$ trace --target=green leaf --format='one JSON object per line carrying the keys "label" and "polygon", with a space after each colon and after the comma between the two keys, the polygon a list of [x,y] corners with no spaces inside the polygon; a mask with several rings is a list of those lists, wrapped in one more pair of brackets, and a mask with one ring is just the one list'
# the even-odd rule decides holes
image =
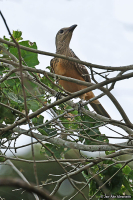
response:
{"label": "green leaf", "polygon": [[122,168],[122,164],[116,164],[114,168],[114,169],[117,168],[115,169],[120,168],[118,169]]}
{"label": "green leaf", "polygon": [[33,118],[32,121],[35,126],[43,124],[44,117],[41,115],[38,116]]}
{"label": "green leaf", "polygon": [[10,87],[11,85],[11,87],[15,85],[15,80],[11,79],[10,80],[6,80],[6,82]]}
{"label": "green leaf", "polygon": [[133,180],[133,170],[129,172],[131,173],[128,174],[128,179],[129,179]]}
{"label": "green leaf", "polygon": [[6,36],[3,36],[3,39],[7,41],[9,41],[9,38],[6,38]]}
{"label": "green leaf", "polygon": [[44,76],[41,78],[41,82],[42,82],[48,86],[49,87],[57,91],[59,91],[59,90],[55,85],[50,82],[50,80],[49,80],[50,78],[53,83],[54,81],[55,80],[51,77],[50,76],[48,80],[48,78]]}
{"label": "green leaf", "polygon": [[[26,64],[30,67],[34,67],[39,64],[38,58],[38,54],[28,51],[24,50],[21,49],[21,55],[25,62],[24,64],[23,62],[24,66],[26,62]],[[35,42],[34,43],[31,47],[29,41],[21,41],[23,42],[19,42],[19,44],[30,48],[37,49],[37,46]],[[18,50],[17,48],[12,46],[11,48],[10,46],[10,52],[15,56],[18,58]]]}
{"label": "green leaf", "polygon": [[127,164],[122,170],[125,175],[128,175],[131,171],[131,169]]}
{"label": "green leaf", "polygon": [[43,135],[49,136],[48,135],[48,134],[44,128],[44,127],[40,128],[37,130]]}
{"label": "green leaf", "polygon": [[[21,53],[24,60],[29,67],[33,67],[39,64],[38,58],[38,54],[31,52],[23,50],[21,50]],[[32,46],[30,45],[29,41],[23,41],[18,44],[31,48],[36,49],[37,49],[37,46],[35,42],[34,42]]]}
{"label": "green leaf", "polygon": [[8,114],[4,121],[5,121],[6,124],[13,124],[16,118],[14,114],[13,114],[9,109]]}
{"label": "green leaf", "polygon": [[20,103],[21,103],[22,105],[23,101],[19,99],[17,95],[12,92],[9,92],[5,94],[9,97],[8,98],[15,102]]}
{"label": "green leaf", "polygon": [[20,36],[22,36],[22,32],[17,30],[18,31],[13,31],[13,34],[12,34],[14,38],[18,41],[24,39]]}
{"label": "green leaf", "polygon": [[42,148],[44,153],[48,156],[53,156],[50,151],[52,151],[53,152],[55,157],[59,159],[60,158],[62,158],[63,154],[67,152],[69,149],[59,146],[56,145],[56,146],[52,144],[46,143],[45,144],[45,145],[47,148],[44,147]]}
{"label": "green leaf", "polygon": [[113,151],[105,151],[105,154],[108,155],[116,152],[114,151],[116,150],[111,150]]}
{"label": "green leaf", "polygon": [[16,117],[15,116],[13,112],[9,109],[5,107],[0,105],[0,118],[2,119],[2,123],[3,121],[7,124],[12,124],[14,121]]}
{"label": "green leaf", "polygon": [[101,173],[101,176],[103,176],[103,182],[106,182],[111,176],[112,178],[108,184],[106,184],[106,187],[110,190],[112,194],[119,194],[121,190],[123,184],[123,180],[124,176],[122,170],[120,170],[113,178],[112,176],[123,166],[120,164],[118,164],[115,166],[108,167],[110,168],[106,170]]}
{"label": "green leaf", "polygon": [[40,103],[39,102],[35,100],[30,100],[32,101],[28,101],[27,104],[29,109],[30,109],[34,112],[40,108]]}
{"label": "green leaf", "polygon": [[129,183],[130,183],[124,176],[123,179],[123,184],[125,187],[129,192],[133,197],[133,191],[132,191]]}
{"label": "green leaf", "polygon": [[0,75],[4,74],[3,73],[4,67],[1,66],[0,69]]}
{"label": "green leaf", "polygon": [[5,162],[7,160],[3,157],[0,157],[0,162]]}
{"label": "green leaf", "polygon": [[57,134],[57,130],[54,128],[52,128],[49,124],[43,127],[42,128],[44,132],[41,132],[41,133],[46,135],[46,134],[50,136]]}

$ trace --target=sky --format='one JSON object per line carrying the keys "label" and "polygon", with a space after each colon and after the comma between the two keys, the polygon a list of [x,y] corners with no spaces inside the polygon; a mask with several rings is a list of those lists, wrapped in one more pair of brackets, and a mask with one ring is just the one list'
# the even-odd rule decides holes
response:
{"label": "sky", "polygon": [[[55,53],[55,36],[59,29],[64,27],[68,27],[74,24],[78,25],[74,31],[70,46],[78,57],[83,61],[87,61],[91,63],[109,66],[123,66],[133,64],[133,14],[132,10],[133,6],[133,1],[131,0],[80,0],[29,0],[0,0],[0,8],[6,20],[11,31],[16,30],[22,31],[22,36],[24,40],[29,40],[37,43],[38,49]],[[132,112],[133,114],[133,79],[128,79],[117,83],[116,82],[115,89],[111,92],[117,99],[133,123]],[[120,120],[121,118],[118,112],[112,102],[106,97],[104,97],[99,100],[114,120],[115,119]],[[39,69],[45,69],[50,63],[51,57],[39,55],[40,64],[36,67]],[[0,19],[0,37],[6,36],[9,37],[7,31],[1,18]],[[94,91],[95,95],[99,94],[99,91]],[[103,79],[97,78],[99,82]],[[110,132],[106,132],[106,134],[110,134]]]}

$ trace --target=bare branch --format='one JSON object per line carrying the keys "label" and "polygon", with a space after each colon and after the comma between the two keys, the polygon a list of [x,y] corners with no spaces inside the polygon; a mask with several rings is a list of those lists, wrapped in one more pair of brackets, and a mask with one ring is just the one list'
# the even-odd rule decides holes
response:
{"label": "bare branch", "polygon": [[[30,184],[25,177],[15,166],[10,160],[6,160],[5,164],[6,163],[9,164],[13,169],[22,179],[24,181],[28,184],[30,185]],[[38,196],[34,193],[33,192],[33,196],[34,196],[36,200],[39,200]]]}
{"label": "bare branch", "polygon": [[[95,67],[93,68],[103,69],[115,71],[124,71],[131,70],[133,69],[133,65],[131,65],[120,67],[122,66],[118,67],[114,67],[106,66],[98,65],[90,63],[76,59],[71,57],[67,57],[63,55],[52,53],[44,51],[38,50],[31,48],[30,48],[20,45],[20,49],[21,49],[32,52],[37,53],[43,55],[45,55],[55,57],[64,59],[78,63],[85,65],[89,67]],[[1,38],[0,37],[0,42],[9,45],[16,47],[17,46],[13,43],[5,40]]]}
{"label": "bare branch", "polygon": [[47,200],[59,200],[58,198],[49,196],[48,190],[47,192],[44,188],[43,190],[38,188],[31,184],[30,186],[29,184],[25,182],[20,179],[6,178],[0,178],[0,186],[7,186],[16,187],[20,187],[26,190],[27,192],[34,193],[41,197],[41,198],[45,198]]}

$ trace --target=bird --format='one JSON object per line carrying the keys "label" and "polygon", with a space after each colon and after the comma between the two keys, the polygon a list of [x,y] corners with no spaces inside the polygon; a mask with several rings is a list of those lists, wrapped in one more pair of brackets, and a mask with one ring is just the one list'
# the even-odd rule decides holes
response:
{"label": "bird", "polygon": [[[91,82],[90,76],[88,72],[88,71],[84,65],[74,62],[65,59],[54,57],[56,58],[51,59],[50,63],[51,69],[52,72],[58,75],[69,77],[83,81],[90,82]],[[59,54],[74,58],[79,59],[75,54],[72,49],[69,48],[69,46],[72,36],[74,29],[78,26],[75,24],[69,27],[63,28],[62,28],[57,32],[55,40],[56,48],[56,54]],[[87,86],[81,85],[71,82],[63,80],[59,80],[59,84],[67,91],[71,93],[73,93],[81,90],[85,88],[87,88]],[[99,114],[108,118],[110,118],[110,116],[101,104],[99,100],[93,100],[90,104],[97,114]],[[83,100],[89,100],[94,97],[95,97],[94,93],[91,91],[88,92],[80,96],[79,97]]]}

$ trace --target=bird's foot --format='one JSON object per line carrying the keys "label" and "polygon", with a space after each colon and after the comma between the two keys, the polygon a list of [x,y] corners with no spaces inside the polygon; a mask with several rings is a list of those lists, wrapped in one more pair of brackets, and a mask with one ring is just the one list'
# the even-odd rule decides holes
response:
{"label": "bird's foot", "polygon": [[79,116],[82,116],[82,110],[81,112],[82,105],[82,101],[81,99],[78,103],[78,110]]}
{"label": "bird's foot", "polygon": [[61,94],[61,92],[57,92],[55,96],[56,97],[56,101],[60,99],[61,99],[62,92]]}

